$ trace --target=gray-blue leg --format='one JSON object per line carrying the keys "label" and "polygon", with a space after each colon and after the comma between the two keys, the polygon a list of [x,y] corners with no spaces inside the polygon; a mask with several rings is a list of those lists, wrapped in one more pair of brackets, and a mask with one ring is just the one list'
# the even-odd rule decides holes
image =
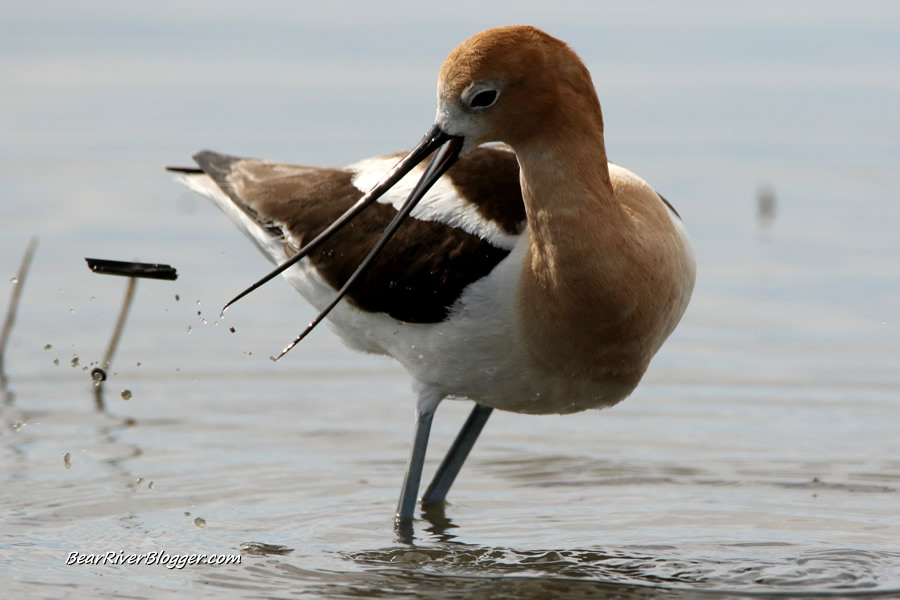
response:
{"label": "gray-blue leg", "polygon": [[433,506],[444,502],[448,492],[494,408],[476,404],[453,443],[422,498],[423,506]]}
{"label": "gray-blue leg", "polygon": [[405,523],[410,523],[413,519],[430,432],[437,402],[432,406],[420,406],[426,404],[421,402],[417,412],[413,445],[402,487],[396,514],[396,520],[398,524]]}

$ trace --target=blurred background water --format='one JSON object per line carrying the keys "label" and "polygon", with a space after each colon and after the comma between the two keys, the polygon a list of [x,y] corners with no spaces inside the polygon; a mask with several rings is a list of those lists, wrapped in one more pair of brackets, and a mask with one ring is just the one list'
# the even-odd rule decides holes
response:
{"label": "blurred background water", "polygon": [[[900,5],[894,2],[653,2],[455,3],[160,2],[0,2],[0,272],[9,294],[29,239],[40,238],[3,365],[6,377],[0,434],[0,570],[12,598],[72,595],[283,597],[302,594],[336,597],[691,597],[892,594],[900,592],[900,372],[900,201]],[[691,308],[631,399],[610,410],[565,417],[494,415],[442,512],[417,522],[414,546],[395,540],[392,516],[411,436],[413,399],[405,373],[389,360],[350,353],[323,327],[276,365],[269,360],[313,314],[283,281],[272,282],[219,318],[221,305],[270,266],[212,206],[174,184],[163,166],[188,164],[200,148],[306,164],[339,165],[413,145],[433,120],[436,71],[454,45],[488,26],[531,23],[570,43],[591,69],[603,105],[609,158],[640,174],[676,205],[694,238],[700,273]],[[125,279],[90,274],[84,256],[169,263],[179,270],[177,282],[142,281],[104,391],[105,410],[97,410],[89,370],[102,359],[125,289]],[[239,553],[247,541],[284,546],[292,552],[246,551],[239,566],[66,566],[69,552]],[[426,470],[430,473],[468,411],[465,403],[448,403],[440,409]]]}

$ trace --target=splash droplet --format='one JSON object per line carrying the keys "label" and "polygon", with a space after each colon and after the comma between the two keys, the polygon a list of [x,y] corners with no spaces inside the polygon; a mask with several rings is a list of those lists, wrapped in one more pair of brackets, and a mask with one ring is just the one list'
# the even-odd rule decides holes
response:
{"label": "splash droplet", "polygon": [[52,349],[52,345],[48,343],[44,346],[44,350],[48,350]]}
{"label": "splash droplet", "polygon": [[102,368],[96,367],[91,370],[91,376],[93,381],[95,385],[99,386],[101,382],[107,380],[107,374]]}
{"label": "splash droplet", "polygon": [[66,452],[63,457],[64,463],[66,469],[70,469],[71,467],[71,454],[68,452]]}
{"label": "splash droplet", "polygon": [[130,390],[126,389],[121,392],[121,396],[123,400],[130,400],[132,397],[132,393]]}
{"label": "splash droplet", "polygon": [[194,524],[199,528],[203,528],[207,525],[205,519],[198,517],[194,519]]}

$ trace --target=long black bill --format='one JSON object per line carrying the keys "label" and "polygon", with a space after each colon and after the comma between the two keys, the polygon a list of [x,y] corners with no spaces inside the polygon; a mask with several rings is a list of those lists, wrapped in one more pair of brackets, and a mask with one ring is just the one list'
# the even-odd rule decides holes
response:
{"label": "long black bill", "polygon": [[[233,304],[272,279],[307,256],[380,197],[437,148],[455,138],[434,125],[426,134],[415,148],[389,171],[363,196],[328,227],[304,246],[294,255],[226,303],[222,310],[222,315]],[[459,149],[447,166],[433,179],[435,180],[455,162]],[[422,191],[422,195],[435,182],[433,181]],[[350,279],[355,279],[356,273]],[[425,180],[424,175],[420,183]]]}
{"label": "long black bill", "polygon": [[437,149],[427,168],[408,198],[368,254],[338,292],[336,296],[280,354],[272,360],[277,361],[307,336],[330,312],[346,294],[359,277],[374,260],[409,214],[439,178],[458,160],[464,138],[449,135],[435,125],[413,150],[392,169],[367,193],[331,225],[307,244],[295,255],[280,265],[272,272],[229,302],[225,308],[294,264],[306,256],[374,202],[431,153]]}

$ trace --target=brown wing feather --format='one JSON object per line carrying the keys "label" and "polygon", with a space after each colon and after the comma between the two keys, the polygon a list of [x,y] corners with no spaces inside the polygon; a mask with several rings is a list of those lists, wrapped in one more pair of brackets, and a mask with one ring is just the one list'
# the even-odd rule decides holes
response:
{"label": "brown wing feather", "polygon": [[[369,268],[348,292],[349,301],[362,310],[387,313],[398,320],[415,323],[429,323],[443,321],[466,287],[486,275],[508,255],[508,250],[499,248],[476,236],[441,223],[408,218]],[[286,254],[293,254],[302,243],[318,234],[361,197],[362,193],[352,183],[353,173],[345,170],[303,167],[203,152],[194,157],[198,164],[242,210],[276,236],[284,239]],[[475,202],[482,216],[493,219],[508,233],[520,233],[524,224],[524,208],[518,182],[518,167],[511,152],[483,148],[462,159],[450,172],[452,182],[468,200]],[[311,262],[322,278],[335,289],[340,288],[374,245],[397,211],[392,205],[375,203],[310,255]]]}

